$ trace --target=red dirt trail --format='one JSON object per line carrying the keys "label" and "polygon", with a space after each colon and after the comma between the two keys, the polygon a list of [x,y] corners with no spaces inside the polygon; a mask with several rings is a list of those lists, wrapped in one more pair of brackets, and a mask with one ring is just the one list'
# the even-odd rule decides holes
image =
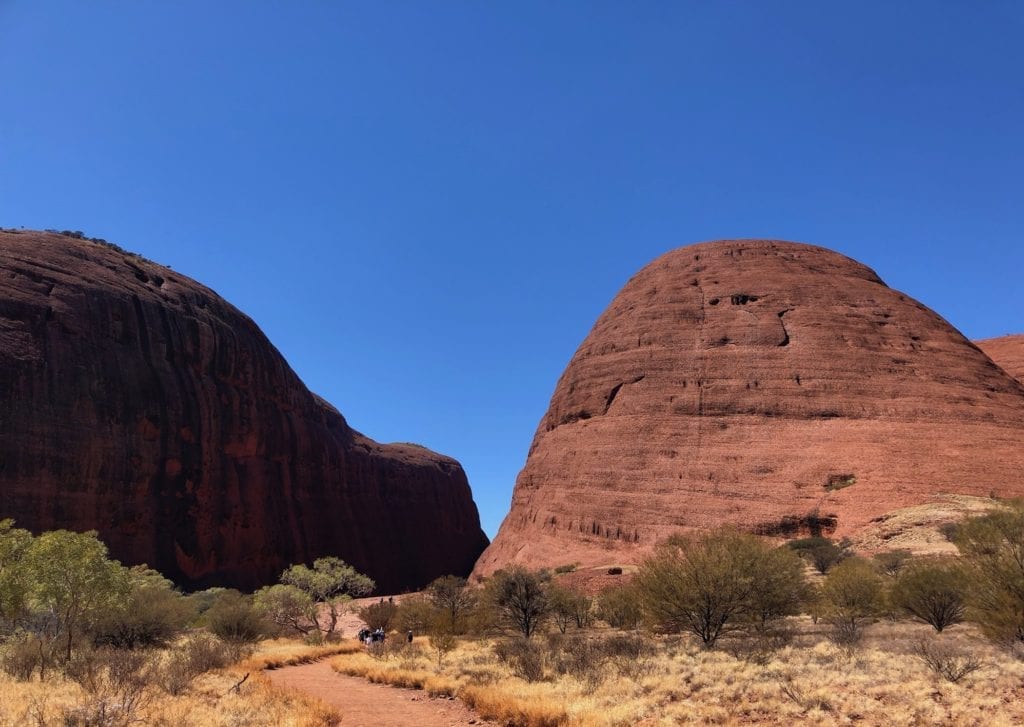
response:
{"label": "red dirt trail", "polygon": [[361,678],[342,675],[332,669],[328,661],[288,667],[265,672],[275,686],[294,689],[339,708],[343,716],[340,724],[344,727],[459,727],[465,725],[490,725],[495,723],[484,720],[458,700],[431,697],[423,691],[405,689],[371,683]]}

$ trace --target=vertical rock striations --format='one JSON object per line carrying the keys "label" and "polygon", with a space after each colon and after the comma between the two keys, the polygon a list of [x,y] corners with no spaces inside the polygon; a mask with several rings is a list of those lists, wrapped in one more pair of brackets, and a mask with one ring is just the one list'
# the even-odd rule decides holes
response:
{"label": "vertical rock striations", "polygon": [[481,576],[511,561],[551,566],[578,560],[589,565],[636,559],[671,532],[730,523],[757,532],[783,535],[811,531],[848,535],[892,509],[925,502],[939,493],[1024,495],[1024,387],[930,309],[885,285],[871,269],[832,251],[802,244],[759,240],[715,241],[678,249],[655,260],[631,279],[602,314],[560,378],[516,483],[511,511],[474,572]]}
{"label": "vertical rock striations", "polygon": [[417,587],[442,574],[467,574],[486,543],[463,469],[455,460],[412,445],[381,445],[352,430],[338,411],[310,393],[254,323],[212,291],[179,274],[112,246],[48,233],[0,232],[0,515],[31,529],[97,529],[116,557],[130,563],[146,562],[186,586],[225,585],[248,588],[272,581],[287,564],[336,554],[371,575],[385,592]]}

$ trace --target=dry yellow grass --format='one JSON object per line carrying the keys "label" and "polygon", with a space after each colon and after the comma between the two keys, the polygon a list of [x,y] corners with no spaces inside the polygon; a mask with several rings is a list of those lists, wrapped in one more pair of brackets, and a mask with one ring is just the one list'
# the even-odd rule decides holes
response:
{"label": "dry yellow grass", "polygon": [[[335,709],[304,695],[272,687],[261,671],[264,666],[306,662],[312,659],[344,652],[348,644],[314,648],[281,640],[266,643],[250,658],[234,666],[200,676],[185,693],[174,697],[153,686],[148,690],[137,714],[140,723],[157,727],[180,727],[185,724],[200,727],[261,727],[327,727],[340,722],[340,715]],[[96,698],[84,692],[78,684],[55,675],[43,682],[36,678],[27,682],[19,682],[0,672],[0,727],[31,725],[46,727],[65,724],[65,714],[83,712],[96,705]],[[248,673],[250,677],[237,689],[232,688]]]}
{"label": "dry yellow grass", "polygon": [[450,654],[440,670],[425,643],[408,653],[378,660],[365,653],[338,656],[330,662],[337,671],[376,681],[458,696],[485,717],[507,724],[541,727],[558,724],[583,726],[704,724],[711,725],[755,724],[982,725],[1024,725],[1024,664],[987,645],[969,627],[959,626],[938,637],[944,643],[971,651],[983,658],[984,668],[955,685],[940,679],[909,652],[918,639],[933,637],[930,628],[913,624],[881,622],[871,627],[864,648],[850,654],[823,641],[822,629],[802,618],[799,639],[763,664],[747,662],[724,651],[701,651],[685,638],[660,639],[656,655],[632,665],[626,674],[606,664],[599,685],[549,672],[545,681],[529,683],[517,677],[493,655],[491,641],[464,641]]}

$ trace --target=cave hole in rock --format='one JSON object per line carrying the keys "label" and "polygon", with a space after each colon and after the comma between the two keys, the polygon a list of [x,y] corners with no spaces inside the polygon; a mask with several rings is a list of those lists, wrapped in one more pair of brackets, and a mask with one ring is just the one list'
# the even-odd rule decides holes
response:
{"label": "cave hole in rock", "polygon": [[747,303],[759,301],[759,297],[747,294],[733,294],[730,298],[731,305],[746,305]]}

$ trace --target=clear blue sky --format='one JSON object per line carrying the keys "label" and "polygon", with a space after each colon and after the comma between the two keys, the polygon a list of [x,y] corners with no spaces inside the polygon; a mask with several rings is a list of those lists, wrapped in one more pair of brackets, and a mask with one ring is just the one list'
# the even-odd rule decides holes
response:
{"label": "clear blue sky", "polygon": [[597,316],[633,272],[667,249],[710,238],[768,236],[822,244],[866,262],[889,283],[933,307],[972,339],[1024,331],[1024,2],[522,2],[301,2],[0,0],[0,226],[77,229],[118,243],[208,284],[256,320],[309,386],[339,407],[353,426],[381,441],[416,441],[458,458],[467,469],[487,532],[494,535],[558,376]]}

